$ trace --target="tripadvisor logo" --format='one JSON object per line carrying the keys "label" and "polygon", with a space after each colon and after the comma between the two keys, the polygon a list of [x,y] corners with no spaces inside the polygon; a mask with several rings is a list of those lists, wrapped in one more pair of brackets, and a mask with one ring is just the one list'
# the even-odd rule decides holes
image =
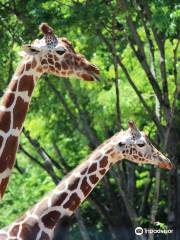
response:
{"label": "tripadvisor logo", "polygon": [[141,227],[136,227],[135,232],[136,235],[142,235],[143,233],[143,228]]}
{"label": "tripadvisor logo", "polygon": [[136,227],[135,230],[135,234],[138,235],[142,235],[143,233],[148,234],[154,234],[152,233],[157,234],[169,234],[173,233],[173,229],[148,229],[144,228],[144,229],[141,227]]}

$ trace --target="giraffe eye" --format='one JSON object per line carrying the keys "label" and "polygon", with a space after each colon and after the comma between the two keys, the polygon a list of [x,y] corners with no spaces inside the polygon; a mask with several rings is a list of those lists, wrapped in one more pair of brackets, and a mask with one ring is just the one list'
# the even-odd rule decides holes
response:
{"label": "giraffe eye", "polygon": [[39,53],[39,51],[33,48],[30,48],[30,52],[33,54],[35,54]]}
{"label": "giraffe eye", "polygon": [[140,147],[142,147],[146,145],[143,143],[141,144],[136,144]]}
{"label": "giraffe eye", "polygon": [[121,147],[125,145],[125,143],[121,142],[117,145],[119,145],[119,147]]}
{"label": "giraffe eye", "polygon": [[56,52],[57,54],[62,55],[65,53],[65,49],[63,48],[59,48]]}
{"label": "giraffe eye", "polygon": [[35,49],[31,48],[31,52],[39,52]]}

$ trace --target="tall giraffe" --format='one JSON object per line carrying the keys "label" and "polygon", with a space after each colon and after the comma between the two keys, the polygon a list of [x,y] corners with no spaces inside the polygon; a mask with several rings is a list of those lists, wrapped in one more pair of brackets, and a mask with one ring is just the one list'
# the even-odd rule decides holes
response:
{"label": "tall giraffe", "polygon": [[107,140],[101,145],[88,157],[86,161],[73,170],[52,192],[28,211],[19,219],[0,231],[0,240],[14,240],[12,239],[21,240],[52,240],[55,227],[58,221],[67,216],[71,216],[73,213],[87,197],[97,184],[107,172],[113,164],[123,159],[127,159],[136,163],[149,163],[167,169],[171,169],[172,165],[169,159],[159,152],[152,144],[147,136],[136,128],[134,122],[130,121],[128,130],[119,132],[111,138]]}
{"label": "tall giraffe", "polygon": [[9,85],[2,99],[0,107],[0,199],[2,198],[9,180],[15,161],[15,157],[18,146],[19,137],[22,130],[23,123],[31,100],[32,93],[37,81],[43,73],[48,73],[56,75],[60,77],[67,77],[72,76],[76,78],[91,81],[98,80],[99,72],[98,68],[87,60],[83,55],[76,53],[70,42],[65,38],[59,38],[54,35],[52,28],[45,23],[41,23],[40,28],[44,36],[42,39],[37,39],[31,44],[23,46],[23,53],[24,57],[21,63],[15,72]]}

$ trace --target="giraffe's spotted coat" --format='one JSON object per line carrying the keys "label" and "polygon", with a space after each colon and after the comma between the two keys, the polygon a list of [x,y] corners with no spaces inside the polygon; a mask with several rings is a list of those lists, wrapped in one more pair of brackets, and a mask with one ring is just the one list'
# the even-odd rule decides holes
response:
{"label": "giraffe's spotted coat", "polygon": [[[8,87],[8,88],[3,97],[0,106],[0,199],[2,198],[8,182],[8,179],[11,173],[14,164],[16,152],[18,147],[19,137],[22,130],[24,120],[30,104],[32,94],[37,81],[43,73],[48,73],[56,75],[60,77],[74,77],[85,80],[97,80],[99,73],[99,71],[97,67],[89,62],[83,55],[76,53],[70,41],[65,38],[57,38],[46,24],[42,24],[41,29],[45,35],[42,39],[37,39],[30,45],[23,45],[24,52],[23,55],[24,57],[22,63],[17,68]],[[7,167],[9,171],[6,171]]]}
{"label": "giraffe's spotted coat", "polygon": [[52,229],[54,227],[58,220],[60,216],[60,212],[56,211],[51,211],[53,212],[49,212],[47,215],[43,216],[41,220],[46,228],[50,228]]}
{"label": "giraffe's spotted coat", "polygon": [[[87,197],[93,189],[106,173],[113,164],[125,157],[134,162],[141,162],[158,163],[161,153],[148,142],[146,151],[142,151],[138,146],[138,142],[132,142],[126,136],[129,135],[129,131],[124,132],[122,131],[107,141],[99,147],[87,158],[85,162],[72,171],[72,173],[65,178],[52,192],[28,211],[25,215],[15,222],[8,228],[0,233],[0,237],[6,235],[6,239],[13,240],[15,235],[18,240],[32,240],[47,239],[52,240],[55,227],[57,222],[67,216],[71,216],[75,210]],[[126,144],[118,144],[126,138]],[[161,161],[169,161],[166,159],[161,159]],[[147,151],[152,151],[151,154]],[[136,153],[134,156],[134,149]],[[157,159],[150,159],[155,157]],[[123,154],[124,150],[125,148],[125,153]]]}
{"label": "giraffe's spotted coat", "polygon": [[[51,193],[29,210],[19,219],[0,231],[0,240],[14,240],[52,240],[55,226],[58,220],[62,219],[67,216],[71,216],[75,210],[87,197],[104,175],[114,163],[125,158],[138,163],[142,162],[154,164],[166,168],[171,168],[170,161],[166,158],[156,149],[152,145],[145,135],[131,125],[127,131],[123,131],[118,133],[99,146],[87,159],[80,167],[78,167],[57,186]],[[58,42],[52,42],[56,39],[49,36],[45,36],[45,39],[38,40],[30,47],[34,47],[38,50],[40,46],[42,52],[45,47],[46,55],[40,57],[32,55],[26,56],[22,66],[16,72],[9,86],[7,94],[11,93],[15,96],[9,95],[10,99],[6,99],[7,105],[0,105],[0,115],[11,112],[11,122],[10,131],[6,132],[0,129],[0,135],[3,139],[1,144],[0,153],[0,160],[3,164],[0,167],[0,188],[4,191],[14,163],[15,153],[17,148],[19,135],[20,134],[24,117],[20,111],[20,118],[19,123],[14,119],[15,109],[22,107],[26,112],[31,97],[32,89],[35,85],[36,81],[40,76],[44,72],[54,73],[54,71],[60,76],[69,76],[70,72],[86,80],[94,80],[99,71],[95,66],[91,64],[81,55],[76,54],[71,44],[67,39],[63,38],[58,39]],[[57,52],[59,45],[64,47],[66,53],[62,56],[58,56]],[[25,77],[24,81],[32,81],[27,88],[21,82],[24,76],[32,76],[30,77]],[[9,144],[14,145],[9,153],[7,141],[11,141]],[[144,142],[145,147],[141,148],[142,142]],[[49,31],[46,27],[43,31]],[[48,43],[48,46],[44,46],[44,43]],[[52,46],[56,49],[52,50]]]}

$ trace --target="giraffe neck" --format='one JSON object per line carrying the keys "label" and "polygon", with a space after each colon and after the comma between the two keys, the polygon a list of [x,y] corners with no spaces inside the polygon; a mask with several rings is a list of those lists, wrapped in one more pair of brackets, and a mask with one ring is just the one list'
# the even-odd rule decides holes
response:
{"label": "giraffe neck", "polygon": [[[6,229],[4,229],[4,235],[10,239],[15,236],[17,240],[32,240],[44,239],[51,240],[53,237],[54,229],[58,221],[63,218],[67,216],[71,216],[73,213],[79,206],[87,197],[97,184],[103,177],[109,169],[113,163],[121,158],[114,153],[114,147],[110,144],[104,144],[106,145],[99,148],[92,153],[87,160],[76,168],[62,181],[59,184],[50,194],[38,203],[23,216],[18,220],[12,224]],[[0,232],[0,236],[3,236],[3,232]]]}
{"label": "giraffe neck", "polygon": [[22,130],[23,123],[28,109],[31,98],[32,93],[36,82],[40,75],[35,69],[37,65],[37,63],[34,57],[30,57],[29,59],[26,59],[20,64],[11,80],[5,93],[2,98],[0,106],[0,200],[3,195],[5,190],[12,170],[15,162],[15,157],[18,145],[19,136]]}

